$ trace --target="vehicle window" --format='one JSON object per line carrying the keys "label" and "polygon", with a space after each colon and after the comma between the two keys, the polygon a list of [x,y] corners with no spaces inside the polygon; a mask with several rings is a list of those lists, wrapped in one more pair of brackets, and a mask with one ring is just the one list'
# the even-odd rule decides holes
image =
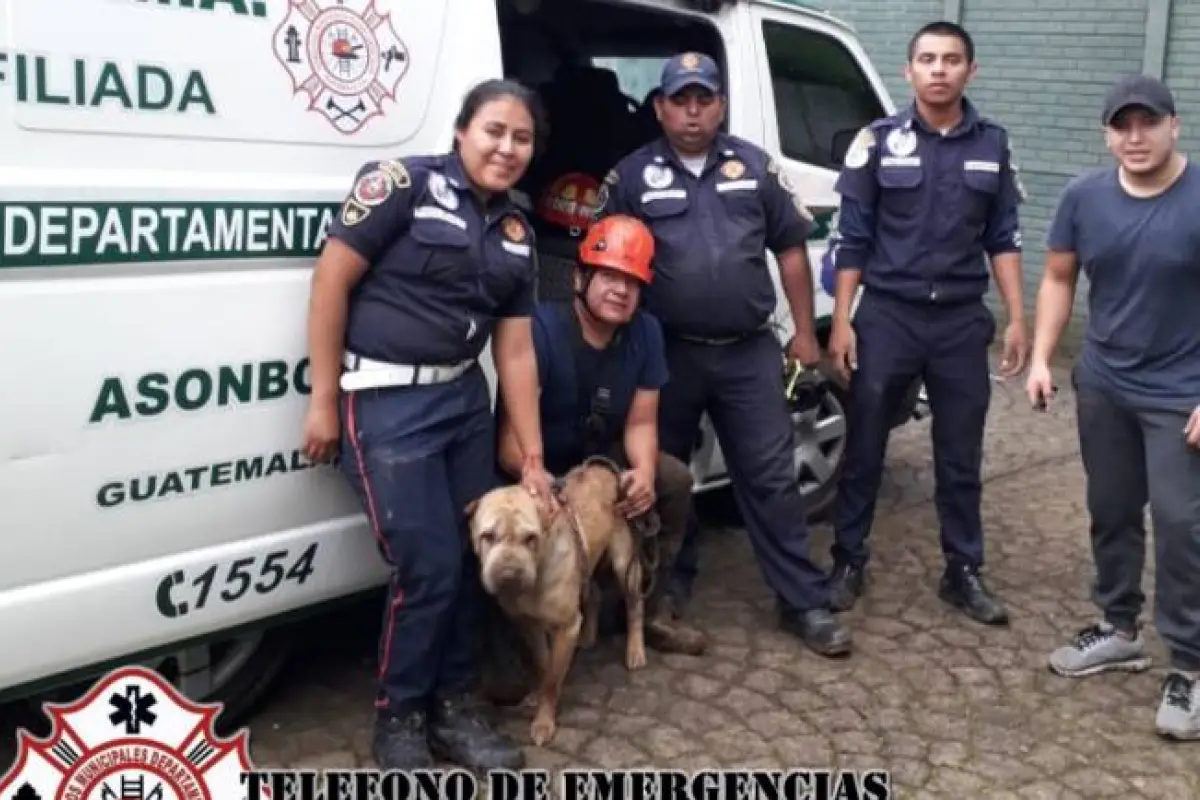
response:
{"label": "vehicle window", "polygon": [[593,57],[592,62],[593,66],[610,69],[616,73],[621,91],[639,102],[643,101],[651,91],[659,86],[662,67],[666,61],[666,57],[652,56],[654,57]]}
{"label": "vehicle window", "polygon": [[830,169],[838,169],[832,154],[835,134],[844,130],[856,130],[885,114],[883,107],[855,59],[837,40],[821,33],[770,20],[764,20],[763,31],[771,76],[782,153],[789,158]]}

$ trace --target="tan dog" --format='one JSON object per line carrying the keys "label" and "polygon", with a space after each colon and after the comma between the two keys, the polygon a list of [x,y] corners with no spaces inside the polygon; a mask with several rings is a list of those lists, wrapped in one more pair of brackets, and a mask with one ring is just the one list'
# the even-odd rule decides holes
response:
{"label": "tan dog", "polygon": [[557,707],[563,685],[577,646],[590,647],[596,640],[600,598],[598,591],[587,591],[600,563],[604,560],[616,576],[625,598],[628,626],[625,661],[627,669],[636,670],[646,665],[643,624],[642,570],[633,533],[623,517],[615,511],[619,490],[617,475],[605,465],[593,463],[575,468],[565,477],[561,508],[548,514],[520,485],[495,489],[468,506],[471,542],[479,559],[482,585],[523,633],[533,653],[538,671],[539,686],[535,691],[536,710],[531,729],[532,741],[540,747],[552,738],[557,728]]}

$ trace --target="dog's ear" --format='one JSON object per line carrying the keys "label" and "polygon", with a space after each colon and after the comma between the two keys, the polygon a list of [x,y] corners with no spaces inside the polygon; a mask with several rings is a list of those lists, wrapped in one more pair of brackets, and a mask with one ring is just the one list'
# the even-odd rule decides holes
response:
{"label": "dog's ear", "polygon": [[477,498],[467,503],[463,510],[464,518],[470,520],[474,515],[480,503],[480,499]]}

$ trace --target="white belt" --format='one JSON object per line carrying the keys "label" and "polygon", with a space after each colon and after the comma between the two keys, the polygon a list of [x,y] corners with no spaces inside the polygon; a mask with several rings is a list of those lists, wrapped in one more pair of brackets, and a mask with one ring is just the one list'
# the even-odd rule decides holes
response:
{"label": "white belt", "polygon": [[466,373],[475,363],[473,358],[455,364],[443,365],[414,365],[394,364],[362,357],[352,353],[345,353],[343,359],[345,370],[340,377],[340,388],[347,392],[369,389],[389,387],[443,384],[454,380]]}

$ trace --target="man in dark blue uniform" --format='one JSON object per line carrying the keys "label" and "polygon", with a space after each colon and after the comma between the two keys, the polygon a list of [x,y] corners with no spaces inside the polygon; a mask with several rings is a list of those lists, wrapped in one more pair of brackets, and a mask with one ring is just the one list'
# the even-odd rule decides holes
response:
{"label": "man in dark blue uniform", "polygon": [[[1007,611],[982,582],[983,542],[980,502],[983,435],[991,394],[988,351],[995,333],[995,320],[983,301],[989,282],[985,254],[990,261],[1009,316],[1000,375],[1011,378],[1023,369],[1027,351],[1022,303],[1021,244],[1017,206],[1024,199],[1005,128],[981,116],[962,93],[976,68],[972,38],[958,25],[939,21],[923,27],[911,40],[906,74],[916,93],[914,104],[865,128],[848,150],[836,188],[843,198],[838,223],[836,306],[829,350],[836,366],[851,382],[851,421],[847,458],[835,510],[833,596],[836,609],[848,610],[863,592],[868,530],[872,523],[890,426],[908,386],[923,378],[931,406],[937,504],[946,566],[938,596],[981,623],[1006,624]],[[865,289],[851,325],[850,312],[860,282]]]}
{"label": "man in dark blue uniform", "polygon": [[661,397],[660,432],[663,449],[685,462],[689,461],[703,413],[707,411],[715,427],[757,560],[778,601],[781,624],[819,653],[829,656],[849,654],[850,632],[830,613],[827,577],[810,559],[805,514],[794,471],[792,427],[783,385],[784,354],[768,323],[776,302],[765,250],[775,253],[796,329],[788,354],[803,366],[814,366],[821,359],[813,324],[812,278],[805,245],[814,223],[777,163],[759,147],[720,131],[727,110],[719,69],[711,57],[690,51],[669,59],[662,72],[662,93],[654,105],[665,135],[621,160],[604,180],[598,215],[621,213],[641,218],[655,237],[655,280],[644,295],[646,306],[663,326],[670,377]]}

